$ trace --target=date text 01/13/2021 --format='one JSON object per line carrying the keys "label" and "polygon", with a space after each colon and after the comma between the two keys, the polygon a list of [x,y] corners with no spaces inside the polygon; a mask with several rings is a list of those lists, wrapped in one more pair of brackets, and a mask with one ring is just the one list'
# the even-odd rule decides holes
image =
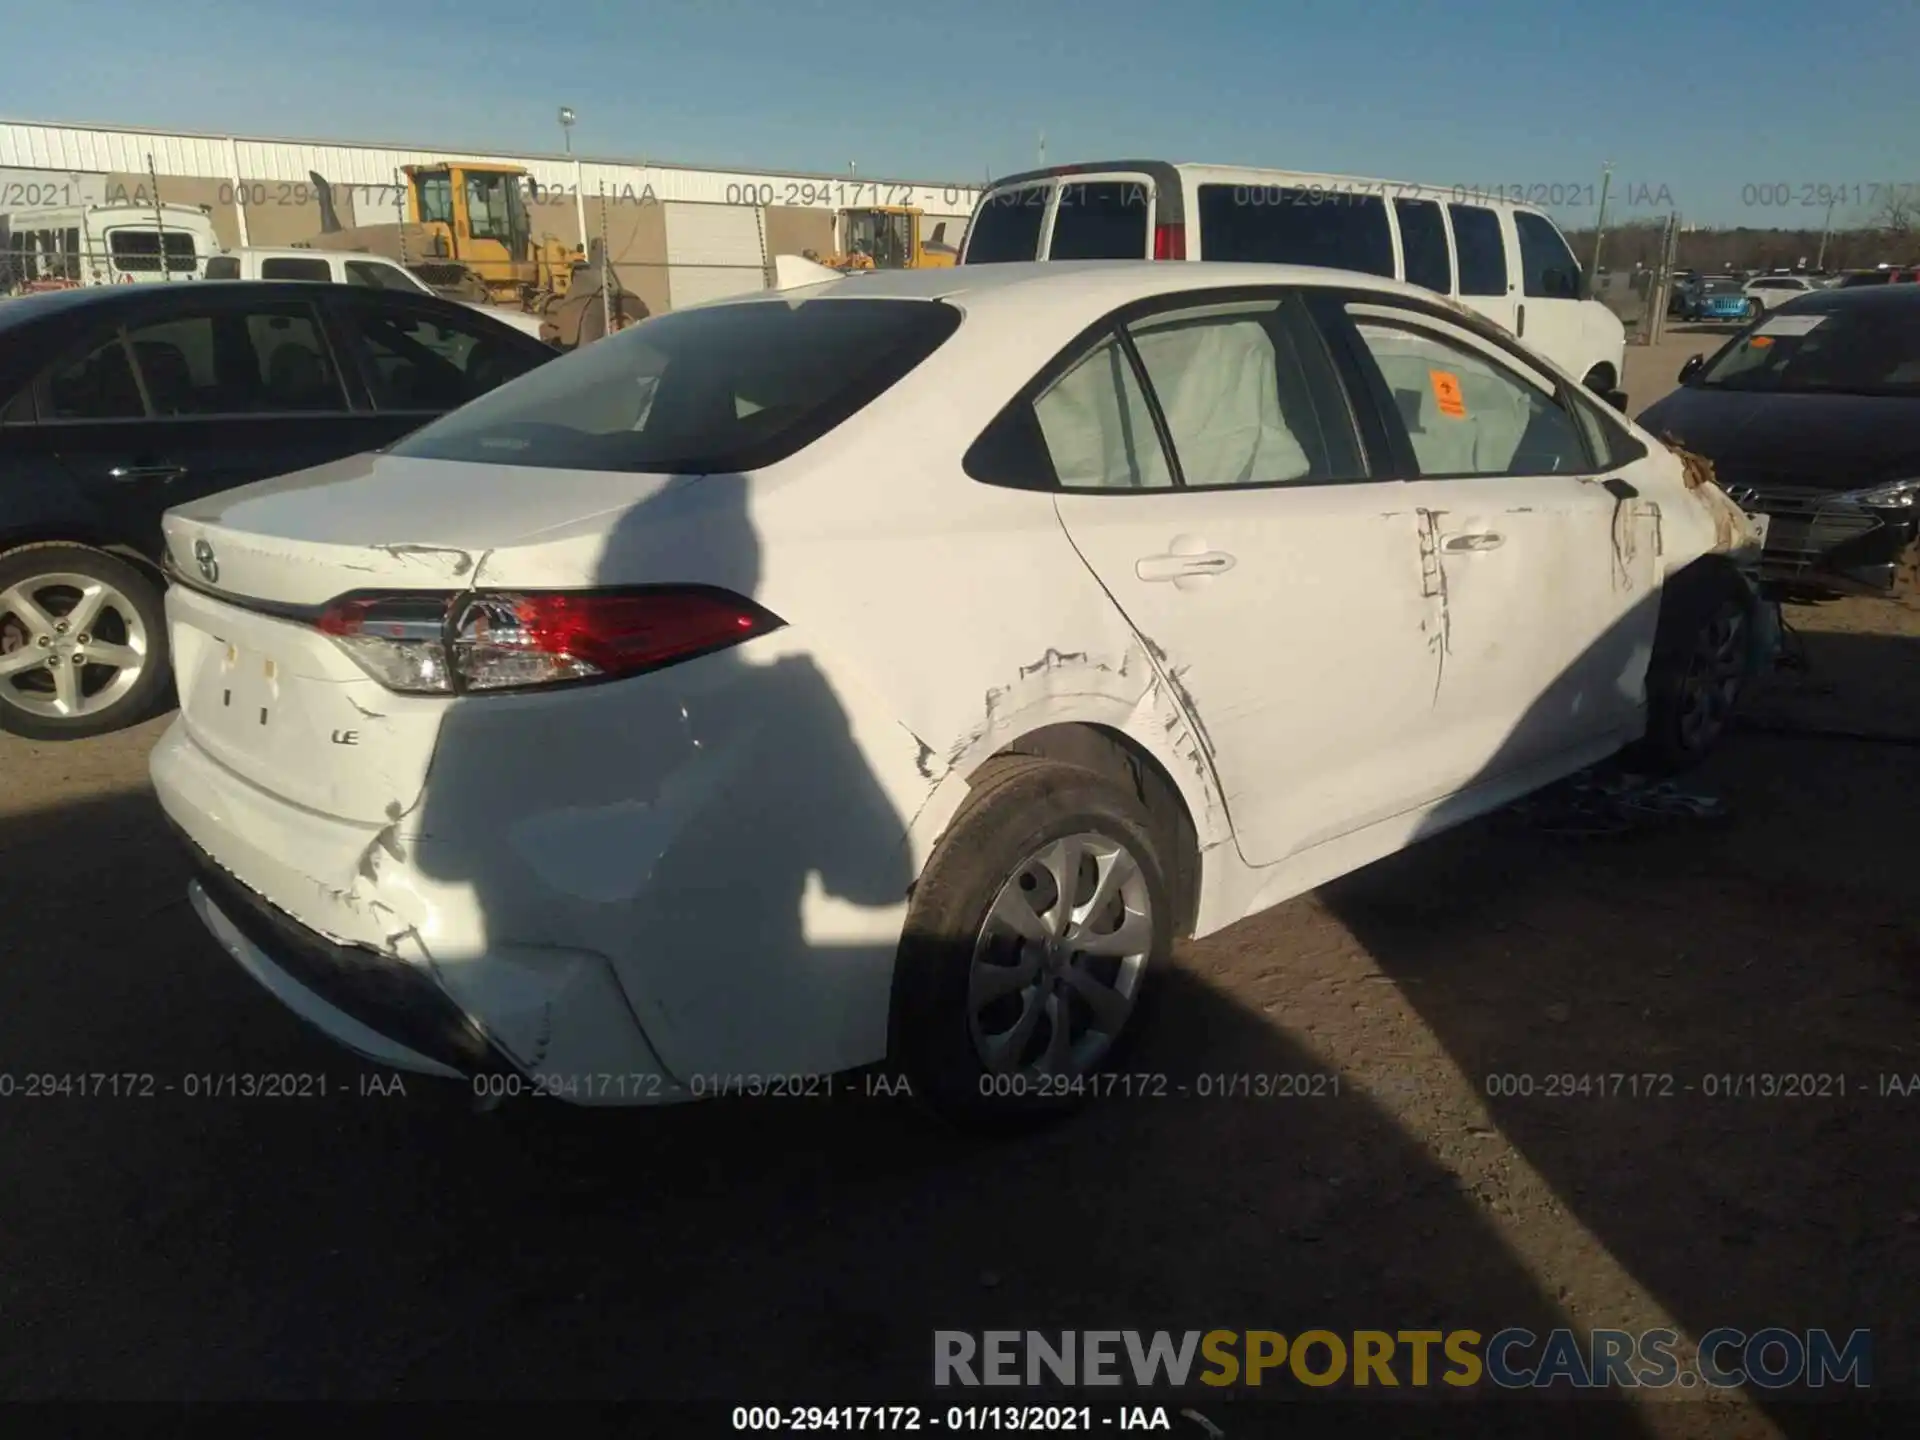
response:
{"label": "date text 01/13/2021", "polygon": [[960,1433],[999,1432],[1088,1435],[1122,1431],[1169,1431],[1173,1420],[1165,1406],[1118,1405],[1113,1407],[1077,1406],[973,1405],[927,1408],[916,1405],[875,1405],[823,1406],[735,1406],[731,1417],[734,1431],[776,1433],[858,1431],[942,1431]]}

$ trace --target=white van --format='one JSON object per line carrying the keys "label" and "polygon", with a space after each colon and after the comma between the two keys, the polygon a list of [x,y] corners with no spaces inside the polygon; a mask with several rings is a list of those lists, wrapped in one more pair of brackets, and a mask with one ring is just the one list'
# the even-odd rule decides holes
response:
{"label": "white van", "polygon": [[0,216],[0,269],[10,290],[48,284],[96,285],[201,278],[207,256],[219,247],[210,213],[203,207],[180,204],[116,204],[18,209]]}
{"label": "white van", "polygon": [[[433,294],[438,293],[408,269],[390,258],[364,251],[344,251],[297,246],[293,247],[236,247],[220,251],[206,262],[207,280],[305,280]],[[462,302],[513,328],[540,338],[540,317],[507,306]]]}
{"label": "white van", "polygon": [[1581,268],[1554,222],[1543,213],[1494,194],[1357,177],[1195,164],[1129,160],[1056,166],[1009,176],[990,184],[969,225],[959,264],[1045,259],[1165,259],[1310,264],[1402,279],[1455,299],[1497,322],[1593,390],[1614,400],[1624,369],[1625,333],[1620,319],[1589,295]]}

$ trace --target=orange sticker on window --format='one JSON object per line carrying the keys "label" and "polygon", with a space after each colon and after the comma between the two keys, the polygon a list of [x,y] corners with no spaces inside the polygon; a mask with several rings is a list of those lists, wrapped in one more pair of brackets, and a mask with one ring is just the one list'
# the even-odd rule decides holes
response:
{"label": "orange sticker on window", "polygon": [[1774,341],[1772,336],[1757,335],[1750,338],[1747,343],[1751,348],[1766,348],[1772,346]]}
{"label": "orange sticker on window", "polygon": [[1440,412],[1450,418],[1466,418],[1467,414],[1458,378],[1452,373],[1435,369],[1429,369],[1430,380]]}

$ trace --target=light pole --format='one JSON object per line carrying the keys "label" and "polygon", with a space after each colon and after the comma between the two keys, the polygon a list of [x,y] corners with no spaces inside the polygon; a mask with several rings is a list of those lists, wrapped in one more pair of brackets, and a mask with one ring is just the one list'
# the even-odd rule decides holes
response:
{"label": "light pole", "polygon": [[558,120],[563,132],[563,142],[566,154],[571,156],[571,131],[576,121],[576,113],[571,107],[561,106],[558,112]]}
{"label": "light pole", "polygon": [[1831,219],[1833,211],[1835,197],[1830,197],[1823,226],[1823,231],[1815,266],[1816,271],[1824,271],[1824,263],[1831,231]]}
{"label": "light pole", "polygon": [[1597,285],[1603,243],[1607,202],[1609,194],[1613,162],[1604,162],[1590,270],[1593,282]]}

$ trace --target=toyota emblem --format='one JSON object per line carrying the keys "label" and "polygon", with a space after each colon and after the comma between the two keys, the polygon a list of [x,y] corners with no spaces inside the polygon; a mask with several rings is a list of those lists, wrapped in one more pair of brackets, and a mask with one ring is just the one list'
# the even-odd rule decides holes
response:
{"label": "toyota emblem", "polygon": [[195,541],[193,553],[201,575],[209,583],[216,583],[219,575],[219,568],[213,549],[208,541],[203,538]]}

